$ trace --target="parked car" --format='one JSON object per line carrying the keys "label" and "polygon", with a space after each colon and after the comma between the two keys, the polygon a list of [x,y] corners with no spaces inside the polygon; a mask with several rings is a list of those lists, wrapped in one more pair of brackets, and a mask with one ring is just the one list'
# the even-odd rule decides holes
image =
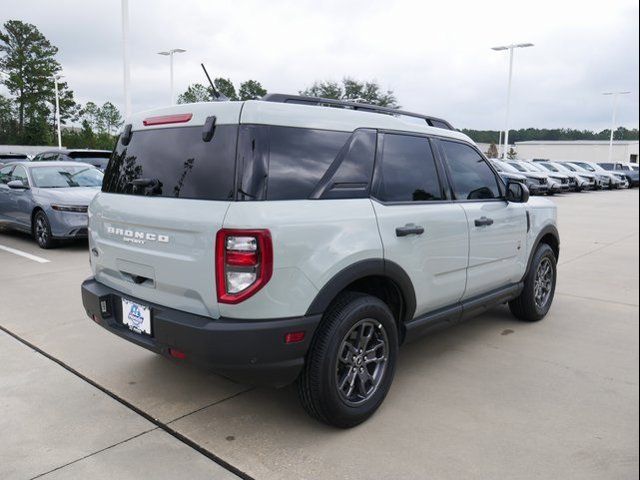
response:
{"label": "parked car", "polygon": [[599,166],[608,171],[612,172],[617,175],[624,175],[628,183],[630,188],[638,187],[640,184],[640,175],[638,171],[634,170],[628,165],[620,162],[612,163],[605,162],[603,163],[598,163]]}
{"label": "parked car", "polygon": [[529,162],[524,162],[513,160],[504,163],[506,163],[520,172],[524,174],[529,178],[544,180],[544,182],[547,186],[546,195],[554,195],[562,191],[561,185],[555,180],[551,178],[548,172],[542,172],[537,169],[533,168]]}
{"label": "parked car", "polygon": [[541,320],[548,312],[554,295],[559,244],[554,203],[532,197],[521,183],[504,183],[474,143],[442,119],[370,105],[315,98],[271,94],[258,101],[201,103],[177,105],[133,116],[127,121],[106,171],[103,187],[89,207],[89,245],[93,276],[82,284],[83,305],[89,317],[107,330],[142,347],[170,357],[200,364],[228,377],[253,384],[284,385],[296,381],[302,405],[314,418],[339,427],[351,427],[364,421],[381,405],[392,383],[400,344],[426,333],[485,311],[488,307],[508,302],[516,317],[529,321]]}
{"label": "parked car", "polygon": [[573,173],[582,179],[589,186],[585,187],[590,190],[595,190],[600,188],[600,187],[597,175],[575,165],[568,163],[564,163],[560,161],[554,161],[553,164],[559,168],[564,169],[569,172]]}
{"label": "parked car", "polygon": [[555,181],[559,186],[561,192],[565,193],[571,190],[572,188],[571,178],[567,175],[559,172],[553,172],[541,166],[539,162],[531,162],[525,161],[529,166],[535,170],[549,175],[551,181]]}
{"label": "parked car", "polygon": [[628,183],[625,176],[622,174],[617,174],[606,170],[596,163],[595,162],[573,161],[570,163],[580,166],[585,169],[602,177],[606,188],[613,189],[628,188]]}
{"label": "parked car", "polygon": [[546,169],[550,171],[552,175],[557,174],[568,176],[570,189],[574,191],[580,192],[590,187],[589,181],[583,178],[576,173],[571,171],[560,164],[555,164],[551,162],[538,162],[537,165],[541,166]]}
{"label": "parked car", "polygon": [[527,172],[521,172],[509,164],[500,160],[492,159],[491,162],[494,167],[499,173],[505,181],[514,180],[522,182],[523,180],[532,195],[541,195],[547,193],[548,189],[547,179],[538,175],[532,176],[527,176]]}
{"label": "parked car", "polygon": [[88,204],[99,191],[103,176],[102,172],[92,166],[75,162],[48,162],[10,163],[0,169],[0,221],[16,229],[31,233],[41,248],[50,248],[56,244],[58,240],[67,240],[87,237],[87,212]]}
{"label": "parked car", "polygon": [[36,162],[41,161],[74,161],[89,164],[97,168],[103,172],[105,170],[111,155],[111,151],[105,150],[91,150],[87,149],[69,150],[61,150],[58,149],[42,152],[35,156],[32,161]]}
{"label": "parked car", "polygon": [[21,153],[14,153],[8,152],[10,153],[0,153],[0,167],[1,167],[10,162],[25,162],[29,161],[28,155]]}
{"label": "parked car", "polygon": [[595,169],[590,170],[572,161],[561,161],[561,163],[569,168],[575,169],[578,173],[583,174],[591,174],[595,176],[596,184],[596,189],[601,190],[605,188],[609,188],[612,181],[611,175],[607,173],[603,173],[595,171]]}

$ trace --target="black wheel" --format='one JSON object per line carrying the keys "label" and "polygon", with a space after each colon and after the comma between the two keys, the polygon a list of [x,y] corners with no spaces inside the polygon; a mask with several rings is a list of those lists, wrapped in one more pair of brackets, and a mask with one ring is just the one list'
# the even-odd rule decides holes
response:
{"label": "black wheel", "polygon": [[43,211],[39,211],[35,214],[32,227],[34,238],[40,247],[44,249],[52,248],[54,245],[54,241],[52,236],[49,222],[46,215]]}
{"label": "black wheel", "polygon": [[524,287],[519,297],[508,303],[513,315],[522,320],[529,321],[538,321],[545,317],[549,310],[553,301],[556,285],[557,274],[556,257],[551,247],[547,244],[541,244],[537,249],[528,272],[525,278]]}
{"label": "black wheel", "polygon": [[393,379],[398,349],[398,339],[396,323],[388,306],[378,298],[360,293],[347,292],[338,298],[327,312],[314,336],[303,371],[298,381],[298,394],[303,407],[313,417],[322,422],[342,428],[354,427],[369,418],[381,404],[389,391]]}

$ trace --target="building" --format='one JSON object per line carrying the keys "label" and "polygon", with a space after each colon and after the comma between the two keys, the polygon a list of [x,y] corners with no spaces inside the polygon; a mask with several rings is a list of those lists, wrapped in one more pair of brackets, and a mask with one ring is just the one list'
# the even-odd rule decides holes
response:
{"label": "building", "polygon": [[[578,141],[533,141],[515,142],[515,148],[519,159],[539,159],[562,160],[577,160],[597,162],[607,162],[609,153],[609,141],[596,140],[598,141],[576,140]],[[613,141],[612,161],[638,163],[639,145],[639,141]]]}

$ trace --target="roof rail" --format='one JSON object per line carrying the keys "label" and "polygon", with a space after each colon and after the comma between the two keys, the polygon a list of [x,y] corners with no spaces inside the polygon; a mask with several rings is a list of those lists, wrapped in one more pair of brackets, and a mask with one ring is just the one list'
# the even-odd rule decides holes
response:
{"label": "roof rail", "polygon": [[363,103],[317,97],[273,93],[265,95],[260,99],[263,101],[281,103],[324,106],[347,109],[398,116],[407,116],[424,120],[429,126],[451,130],[455,130],[453,126],[447,121],[443,119],[402,110]]}

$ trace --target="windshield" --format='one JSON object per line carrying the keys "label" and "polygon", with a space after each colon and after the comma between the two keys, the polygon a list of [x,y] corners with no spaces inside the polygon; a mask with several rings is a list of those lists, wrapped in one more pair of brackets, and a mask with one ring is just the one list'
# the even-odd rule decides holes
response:
{"label": "windshield", "polygon": [[568,170],[573,172],[577,172],[578,171],[576,167],[570,164],[565,163],[561,166]]}
{"label": "windshield", "polygon": [[550,164],[545,163],[541,163],[541,165],[550,171],[555,172],[559,172],[559,170],[554,166]]}
{"label": "windshield", "polygon": [[100,187],[102,183],[103,174],[98,170],[92,167],[80,166],[48,166],[44,167],[31,168],[31,175],[35,186],[41,188],[58,188],[81,187]]}
{"label": "windshield", "polygon": [[514,162],[510,162],[507,164],[511,166],[515,169],[520,172],[526,172],[528,171],[522,164]]}
{"label": "windshield", "polygon": [[519,173],[519,170],[518,170],[506,162],[498,161],[493,162],[496,164],[502,169],[507,172],[512,173]]}

